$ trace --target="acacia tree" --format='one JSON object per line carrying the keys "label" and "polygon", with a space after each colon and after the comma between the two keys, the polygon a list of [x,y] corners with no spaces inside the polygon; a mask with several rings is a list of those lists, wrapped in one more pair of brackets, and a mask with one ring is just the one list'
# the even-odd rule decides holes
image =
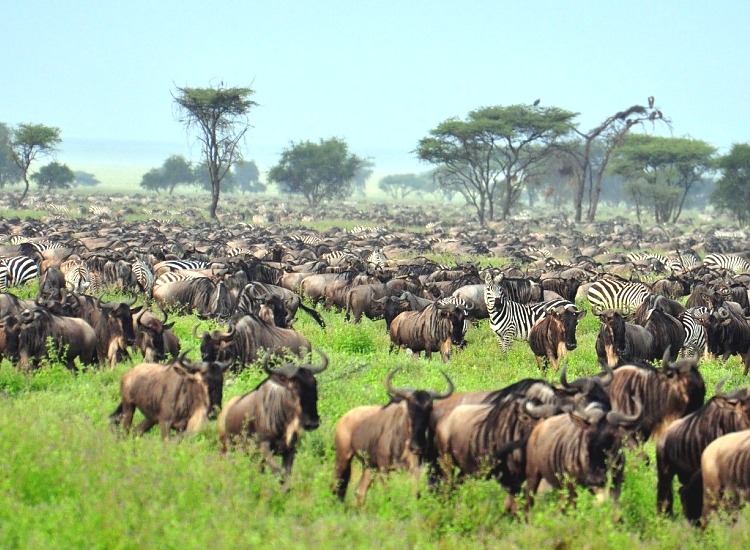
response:
{"label": "acacia tree", "polygon": [[4,189],[5,185],[10,185],[18,183],[22,180],[22,174],[20,169],[13,159],[13,151],[11,146],[12,130],[8,125],[0,122],[0,189]]}
{"label": "acacia tree", "polygon": [[75,179],[75,175],[71,169],[66,165],[56,162],[52,162],[42,167],[37,173],[30,176],[40,188],[43,187],[47,190],[58,189],[63,189],[70,188]]}
{"label": "acacia tree", "polygon": [[226,88],[220,85],[219,87],[200,88],[178,87],[172,95],[178,107],[178,119],[185,127],[187,131],[195,130],[197,140],[201,143],[203,157],[207,167],[212,196],[209,212],[211,219],[218,219],[216,214],[222,182],[235,161],[241,160],[241,153],[238,146],[250,127],[248,115],[250,110],[258,104],[248,98],[255,93],[251,87],[238,87]]}
{"label": "acacia tree", "polygon": [[413,193],[422,192],[426,193],[433,192],[432,177],[429,172],[421,174],[395,174],[386,176],[381,179],[378,184],[379,189],[384,192],[389,194],[394,200],[403,199]]}
{"label": "acacia tree", "polygon": [[244,193],[264,193],[266,190],[266,185],[260,182],[260,173],[255,161],[240,161],[236,163],[233,168],[233,176],[240,191]]}
{"label": "acacia tree", "polygon": [[23,193],[18,200],[18,205],[22,204],[28,192],[29,186],[29,172],[32,162],[40,157],[47,156],[57,151],[57,146],[61,143],[60,132],[59,128],[39,124],[25,123],[17,126],[12,133],[10,144],[13,161],[21,173],[21,177],[25,185]]}
{"label": "acacia tree", "polygon": [[707,174],[714,169],[716,149],[704,141],[687,138],[659,137],[640,134],[631,134],[624,139],[622,144],[615,152],[612,162],[612,172],[629,179],[626,189],[636,203],[637,212],[640,220],[641,207],[647,205],[653,209],[655,223],[676,222],[681,214],[686,197],[695,184],[702,181]]}
{"label": "acacia tree", "polygon": [[268,180],[275,183],[281,192],[299,194],[305,197],[312,207],[327,199],[339,199],[351,196],[353,182],[357,174],[366,165],[367,160],[349,153],[346,142],[338,138],[332,138],[325,140],[321,139],[317,144],[310,141],[293,143],[283,151],[279,163],[268,171]]}
{"label": "acacia tree", "polygon": [[741,144],[734,144],[728,154],[719,158],[717,164],[721,171],[721,176],[717,182],[716,187],[710,199],[712,204],[719,209],[732,214],[737,220],[741,227],[747,226],[750,222],[750,203],[747,199],[750,194],[750,142]]}
{"label": "acacia tree", "polygon": [[495,218],[495,201],[499,199],[500,217],[505,220],[520,196],[525,184],[525,174],[533,169],[534,165],[550,153],[559,139],[571,131],[576,113],[553,107],[546,108],[535,105],[510,105],[479,108],[470,112],[466,120],[455,118],[447,119],[430,132],[430,136],[420,140],[416,152],[419,159],[437,165],[435,173],[436,180],[441,187],[452,189],[462,194],[468,203],[474,205],[481,225]]}
{"label": "acacia tree", "polygon": [[588,200],[586,221],[594,222],[601,192],[603,177],[613,150],[620,145],[622,141],[634,126],[643,125],[648,121],[654,123],[661,121],[671,128],[670,122],[654,104],[654,99],[652,95],[648,100],[648,106],[634,105],[623,111],[618,112],[608,117],[594,128],[585,133],[574,127],[574,131],[582,141],[570,143],[566,149],[573,158],[576,169],[576,190],[574,204],[576,222],[581,222],[585,196]]}

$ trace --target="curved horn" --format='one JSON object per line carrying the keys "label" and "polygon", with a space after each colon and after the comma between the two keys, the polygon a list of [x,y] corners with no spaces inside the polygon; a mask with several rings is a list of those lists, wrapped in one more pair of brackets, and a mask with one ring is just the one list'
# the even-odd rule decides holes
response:
{"label": "curved horn", "polygon": [[31,310],[27,309],[24,309],[24,310],[20,312],[18,316],[19,320],[23,323],[27,323],[31,322],[34,318],[34,314]]}
{"label": "curved horn", "polygon": [[525,398],[522,405],[523,412],[533,419],[542,419],[554,415],[557,409],[555,405],[551,404],[546,404],[534,405],[529,398]]}
{"label": "curved horn", "polygon": [[723,386],[729,378],[730,376],[728,375],[724,377],[716,384],[715,389],[715,396],[720,397],[725,397],[725,395],[722,391]]}
{"label": "curved horn", "polygon": [[185,362],[186,356],[189,352],[191,350],[187,350],[180,353],[180,354],[174,362],[178,364],[184,368],[189,369],[192,364],[192,362],[187,363]]}
{"label": "curved horn", "polygon": [[384,384],[388,394],[393,397],[399,397],[407,400],[412,391],[401,388],[395,388],[391,385],[391,381],[396,372],[401,369],[398,367],[391,371],[385,379]]}
{"label": "curved horn", "polygon": [[603,386],[607,386],[611,384],[614,378],[614,371],[611,366],[605,363],[600,365],[603,374],[600,376],[600,380]]}
{"label": "curved horn", "polygon": [[667,346],[664,352],[663,356],[662,365],[662,369],[666,370],[667,369],[672,368],[673,364],[671,363],[670,362],[671,349],[671,345]]}
{"label": "curved horn", "polygon": [[643,406],[641,400],[637,397],[633,396],[633,400],[635,411],[633,415],[627,415],[618,411],[611,411],[607,413],[606,418],[609,423],[618,426],[625,426],[639,421],[643,411]]}
{"label": "curved horn", "polygon": [[441,373],[447,381],[449,386],[445,393],[439,394],[436,392],[430,391],[428,392],[433,400],[440,399],[444,399],[450,396],[453,392],[455,388],[453,383],[449,376],[445,372],[441,371]]}
{"label": "curved horn", "polygon": [[565,388],[570,388],[570,385],[567,380],[567,372],[568,360],[566,360],[563,365],[561,371],[560,381],[561,385]]}
{"label": "curved horn", "polygon": [[310,373],[314,375],[319,373],[325,370],[328,366],[329,359],[327,355],[321,350],[316,348],[316,350],[322,359],[322,364],[318,366],[314,366],[310,365],[305,367]]}

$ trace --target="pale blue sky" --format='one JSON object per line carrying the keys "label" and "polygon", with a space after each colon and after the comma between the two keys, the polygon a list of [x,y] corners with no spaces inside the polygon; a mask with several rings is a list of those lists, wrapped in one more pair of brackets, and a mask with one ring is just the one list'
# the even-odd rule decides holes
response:
{"label": "pale blue sky", "polygon": [[78,1],[4,0],[0,16],[0,122],[32,122],[59,126],[64,146],[57,159],[68,164],[115,164],[130,162],[153,167],[175,152],[197,160],[200,152],[175,119],[171,95],[174,85],[200,87],[224,82],[228,86],[253,86],[257,103],[244,151],[264,172],[292,141],[344,138],[354,154],[375,159],[376,172],[417,172],[429,169],[412,155],[418,141],[441,121],[481,106],[541,102],[580,113],[580,128],[587,130],[610,114],[653,96],[665,115],[673,119],[674,135],[704,139],[725,153],[734,142],[750,142],[750,0],[702,2],[692,1],[408,1],[225,1],[221,2],[155,1]]}

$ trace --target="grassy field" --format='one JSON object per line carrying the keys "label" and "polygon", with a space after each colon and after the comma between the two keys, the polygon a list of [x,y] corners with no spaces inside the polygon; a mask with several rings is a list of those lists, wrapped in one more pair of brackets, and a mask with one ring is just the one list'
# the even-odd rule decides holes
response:
{"label": "grassy field", "polygon": [[[527,524],[503,511],[504,490],[494,481],[472,480],[452,490],[427,491],[423,476],[419,487],[403,472],[393,473],[374,483],[362,508],[356,507],[352,493],[343,505],[332,496],[333,434],[337,418],[354,406],[386,402],[383,379],[393,367],[403,367],[394,380],[395,385],[444,390],[443,369],[461,391],[501,387],[521,378],[541,376],[526,342],[517,342],[504,357],[486,320],[468,331],[468,347],[444,365],[438,358],[413,360],[402,353],[390,355],[383,321],[364,320],[361,326],[347,324],[339,314],[323,313],[328,328],[320,329],[307,315],[301,314],[296,327],[331,358],[329,369],[319,375],[321,428],[302,437],[288,492],[283,491],[276,476],[260,472],[256,453],[220,455],[214,422],[196,436],[162,442],[157,429],[140,438],[124,437],[110,430],[108,418],[119,400],[119,378],[132,364],[122,364],[113,370],[87,370],[74,375],[54,362],[31,375],[20,374],[5,360],[0,366],[0,545],[4,548],[396,548],[750,548],[750,514],[745,511],[735,523],[716,519],[704,533],[680,519],[655,516],[655,472],[652,442],[645,446],[651,462],[636,454],[629,455],[621,505],[622,519],[615,524],[613,503],[599,503],[587,493],[581,494],[576,509],[561,509],[562,494],[551,492],[540,496]],[[599,321],[589,314],[579,325],[579,348],[570,355],[569,378],[598,372],[593,345]],[[729,374],[725,391],[746,384],[736,357],[724,364],[705,362],[701,367],[710,395],[717,380]],[[175,328],[191,358],[198,359],[198,343],[191,331],[215,326],[191,316],[180,316]],[[256,366],[226,380],[224,400],[251,390],[263,377]],[[360,474],[355,468],[353,485]]]}

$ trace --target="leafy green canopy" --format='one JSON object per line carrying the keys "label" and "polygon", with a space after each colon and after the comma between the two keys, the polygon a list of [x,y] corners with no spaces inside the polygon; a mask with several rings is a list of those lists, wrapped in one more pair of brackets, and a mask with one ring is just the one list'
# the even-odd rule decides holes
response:
{"label": "leafy green canopy", "polygon": [[721,176],[711,197],[711,203],[719,209],[732,214],[743,227],[750,223],[750,179],[750,143],[734,144],[728,154],[719,158],[717,164],[721,171]]}
{"label": "leafy green canopy", "polygon": [[52,162],[43,167],[36,173],[31,176],[32,180],[40,187],[49,190],[70,188],[75,179],[75,175],[71,169],[66,165],[56,162]]}

